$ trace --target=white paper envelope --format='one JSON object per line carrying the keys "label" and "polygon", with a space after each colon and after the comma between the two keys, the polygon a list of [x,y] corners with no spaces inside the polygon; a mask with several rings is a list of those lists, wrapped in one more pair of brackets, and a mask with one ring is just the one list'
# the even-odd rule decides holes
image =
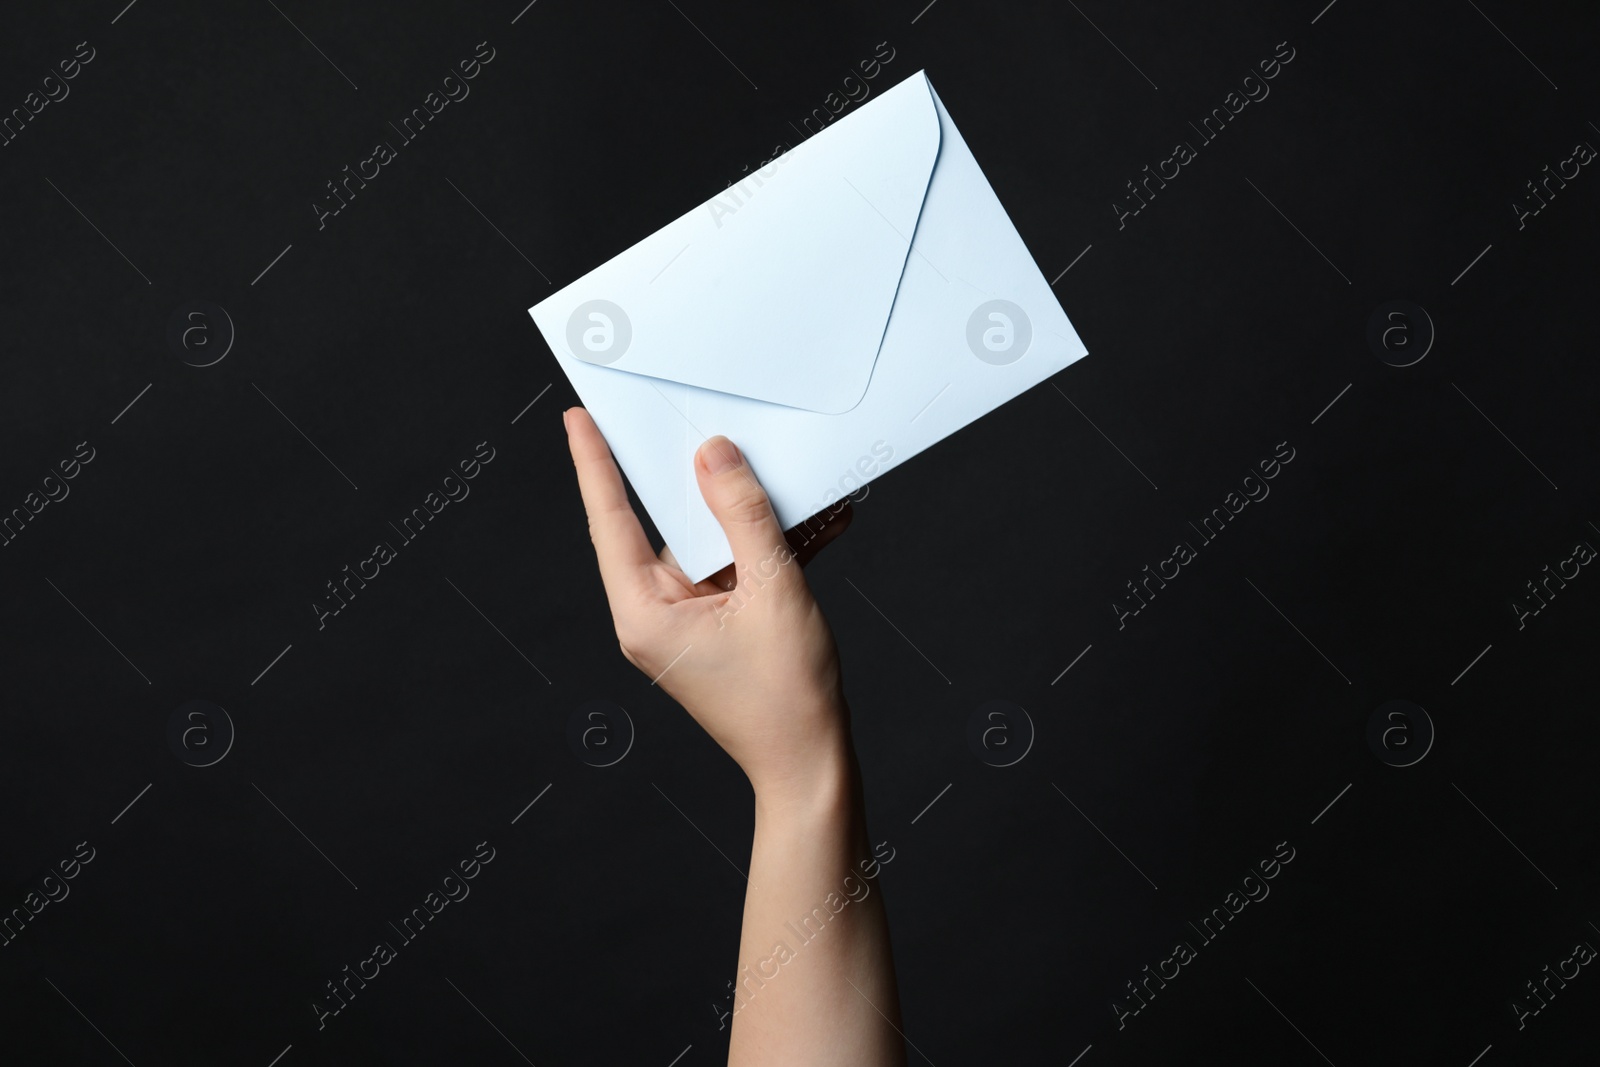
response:
{"label": "white paper envelope", "polygon": [[1079,359],[1087,352],[924,73],[918,72],[751,175],[534,306],[529,312],[687,576],[699,581],[732,561],[732,552],[697,488],[692,456],[705,439],[720,432],[738,444],[787,529]]}

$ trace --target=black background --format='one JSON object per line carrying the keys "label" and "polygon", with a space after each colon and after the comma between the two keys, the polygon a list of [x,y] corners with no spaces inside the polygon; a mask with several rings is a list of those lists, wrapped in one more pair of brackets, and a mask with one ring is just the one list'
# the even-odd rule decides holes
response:
{"label": "black background", "polygon": [[[1592,1049],[1599,980],[1588,967],[1520,1031],[1510,1001],[1584,939],[1596,945],[1594,642],[1600,581],[1587,567],[1519,631],[1511,600],[1596,531],[1594,247],[1600,179],[1587,167],[1519,229],[1524,183],[1599,138],[1593,5],[1310,3],[753,5],[722,2],[205,5],[113,0],[7,12],[0,108],[8,113],[85,39],[97,55],[0,155],[5,228],[0,510],[9,515],[82,440],[96,457],[0,554],[4,660],[2,914],[85,839],[98,851],[69,887],[0,951],[0,1058],[23,1063],[553,1063],[710,1064],[726,1058],[717,1012],[733,970],[753,811],[733,762],[617,652],[557,414],[576,401],[525,309],[765,161],[881,41],[893,49],[874,90],[925,69],[1088,347],[1091,356],[870,487],[851,532],[807,572],[841,644],[875,838],[896,850],[883,876],[914,1063],[1080,1063],[1549,1063]],[[311,603],[485,439],[496,458],[397,561],[319,632]],[[470,889],[319,1032],[311,1004],[483,840],[497,851]],[[1120,630],[1111,604],[1285,440],[1296,458],[1196,561]],[[496,53],[471,86],[322,230],[311,204],[485,40]],[[1285,40],[1296,57],[1178,178],[1119,230],[1112,203]],[[1295,860],[1123,1030],[1112,1006],[1282,841]],[[988,767],[966,744],[967,718],[989,698],[1025,706],[1038,738],[1016,766]],[[1388,767],[1365,738],[1372,709],[1399,697],[1427,708],[1438,737],[1420,763]],[[1396,298],[1426,307],[1438,337],[1420,364],[1390,367],[1365,342],[1369,315]],[[168,717],[191,698],[225,707],[238,734],[221,763],[188,767],[167,742]],[[597,698],[626,707],[637,731],[627,759],[596,769],[567,744],[569,716]],[[197,369],[166,341],[169,318],[197,298],[224,306],[238,334],[226,360]]]}

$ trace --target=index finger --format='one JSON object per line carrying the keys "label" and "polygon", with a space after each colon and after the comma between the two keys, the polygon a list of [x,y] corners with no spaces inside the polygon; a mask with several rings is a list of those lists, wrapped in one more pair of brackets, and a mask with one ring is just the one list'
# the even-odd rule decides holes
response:
{"label": "index finger", "polygon": [[623,590],[638,591],[643,569],[656,563],[657,559],[630,503],[619,471],[603,436],[587,411],[580,406],[564,411],[563,418],[603,582],[612,602]]}

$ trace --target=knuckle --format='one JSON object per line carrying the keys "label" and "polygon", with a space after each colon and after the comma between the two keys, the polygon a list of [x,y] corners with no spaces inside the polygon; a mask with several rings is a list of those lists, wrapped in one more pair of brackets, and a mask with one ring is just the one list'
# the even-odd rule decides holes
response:
{"label": "knuckle", "polygon": [[724,513],[727,519],[733,522],[752,525],[764,522],[771,513],[769,498],[764,490],[754,487],[747,487],[727,504]]}
{"label": "knuckle", "polygon": [[750,566],[743,578],[754,588],[772,588],[779,602],[786,602],[796,594],[798,588],[803,588],[798,557],[787,545],[783,545]]}
{"label": "knuckle", "polygon": [[806,606],[813,602],[809,587],[797,559],[791,558],[774,579],[780,601],[787,607]]}

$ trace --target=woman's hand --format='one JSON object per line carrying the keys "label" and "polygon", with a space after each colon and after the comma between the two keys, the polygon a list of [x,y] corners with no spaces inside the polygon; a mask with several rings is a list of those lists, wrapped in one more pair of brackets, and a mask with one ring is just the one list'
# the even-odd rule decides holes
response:
{"label": "woman's hand", "polygon": [[844,789],[850,773],[848,719],[834,638],[800,571],[804,563],[850,523],[849,504],[821,513],[786,536],[766,494],[735,445],[725,437],[712,437],[696,452],[695,469],[700,491],[732,547],[735,563],[704,582],[691,583],[666,548],[658,558],[630,505],[619,471],[600,432],[584,408],[565,411],[564,422],[618,639],[625,657],[677,700],[746,773],[760,803],[807,803]]}
{"label": "woman's hand", "polygon": [[[836,645],[800,570],[805,560],[849,524],[849,506],[818,515],[786,538],[760,485],[732,441],[714,436],[697,451],[695,469],[700,491],[727,536],[736,562],[712,578],[692,584],[666,549],[656,557],[632,508],[608,446],[587,412],[575,407],[563,415],[617,636],[625,656],[680,702],[746,773],[755,791],[756,814],[732,1016],[729,1067],[903,1067],[898,998],[882,896],[860,879],[870,860],[860,781],[851,744]],[[799,940],[791,919],[816,926],[819,936]]]}

